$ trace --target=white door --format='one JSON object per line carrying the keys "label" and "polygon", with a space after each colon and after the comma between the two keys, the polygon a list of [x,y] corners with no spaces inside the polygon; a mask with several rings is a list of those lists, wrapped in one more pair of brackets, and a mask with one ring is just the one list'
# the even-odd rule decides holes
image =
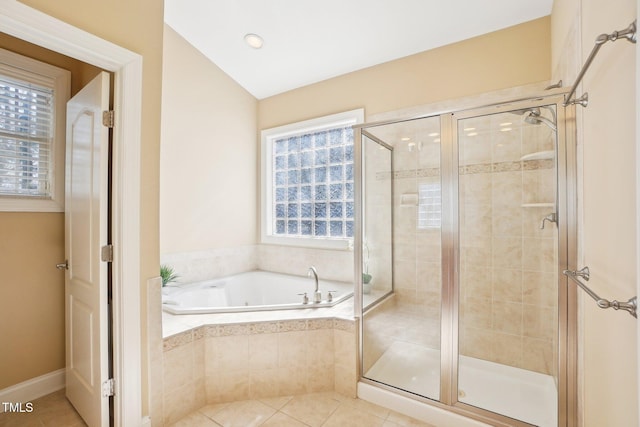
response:
{"label": "white door", "polygon": [[108,129],[102,123],[102,112],[108,110],[109,90],[109,74],[102,72],[67,103],[66,182],[65,209],[65,250],[68,267],[65,284],[66,324],[66,395],[81,416],[90,427],[109,425],[109,398],[102,395],[102,383],[108,379],[107,263],[101,261],[101,247],[107,244],[108,206]]}

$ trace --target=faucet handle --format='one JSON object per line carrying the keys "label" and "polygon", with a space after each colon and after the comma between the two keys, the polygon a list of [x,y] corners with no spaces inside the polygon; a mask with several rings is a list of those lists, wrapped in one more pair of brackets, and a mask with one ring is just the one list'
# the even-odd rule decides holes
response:
{"label": "faucet handle", "polygon": [[309,299],[306,292],[304,293],[300,293],[296,295],[304,296],[303,297],[303,302],[301,303],[306,304],[310,303],[309,302]]}
{"label": "faucet handle", "polygon": [[327,291],[327,302],[332,302],[333,300],[333,293],[335,293],[338,291],[332,290],[331,291]]}
{"label": "faucet handle", "polygon": [[557,216],[555,212],[552,212],[542,219],[541,226],[540,224],[540,229],[544,229],[545,227],[545,222],[548,221],[557,224],[558,220]]}

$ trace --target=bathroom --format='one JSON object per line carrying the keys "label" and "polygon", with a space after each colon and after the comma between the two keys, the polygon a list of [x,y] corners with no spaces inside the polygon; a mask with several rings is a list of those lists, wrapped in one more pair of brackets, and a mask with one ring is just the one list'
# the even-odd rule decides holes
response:
{"label": "bathroom", "polygon": [[[147,279],[156,286],[157,269],[167,254],[193,253],[220,259],[209,273],[218,276],[253,268],[282,271],[305,276],[310,265],[315,265],[320,275],[336,274],[340,280],[351,273],[353,252],[299,250],[258,244],[259,156],[257,145],[260,131],[288,123],[365,106],[367,121],[375,114],[401,110],[408,115],[422,113],[414,107],[537,83],[573,82],[597,35],[625,27],[637,13],[637,2],[623,1],[618,3],[569,1],[555,2],[551,16],[537,28],[513,28],[505,34],[498,32],[429,53],[431,64],[446,64],[445,70],[402,61],[351,76],[345,76],[258,102],[227,80],[217,69],[189,50],[161,24],[160,13],[149,14],[144,8],[132,8],[128,1],[116,1],[87,13],[81,8],[34,0],[24,2],[140,53],[145,59],[145,90],[140,102],[144,105],[141,178],[144,182],[141,199],[140,297],[142,363],[139,374],[143,382],[136,392],[142,396],[141,413],[155,421],[162,416],[162,342],[158,309],[146,300],[160,301],[160,290],[147,292]],[[578,94],[589,91],[590,103],[587,109],[577,108],[578,148],[578,215],[579,248],[577,267],[590,265],[593,285],[604,297],[624,299],[636,293],[636,228],[635,134],[632,124],[637,123],[635,91],[635,48],[620,42],[605,46],[585,77]],[[577,408],[580,425],[637,425],[638,414],[636,322],[623,312],[598,309],[591,300],[578,293],[578,378]],[[194,80],[205,78],[215,96],[206,107],[215,112],[201,122],[216,125],[198,130],[192,125],[179,127],[187,118],[174,111],[170,120],[160,118],[160,75],[165,72],[163,95],[171,101],[171,67],[163,66],[159,47],[164,31],[166,59],[183,54],[200,65],[188,70]],[[204,186],[198,191],[174,191],[167,197],[165,184],[158,189],[157,160],[164,149],[161,181],[169,178],[176,184],[184,182],[187,175],[165,176],[167,156],[175,165],[188,150],[158,144],[159,136],[174,132],[176,141],[211,133],[211,127],[221,132],[215,139],[235,141],[232,150],[227,143],[201,145],[198,158],[207,159],[212,180],[201,176],[187,184]],[[343,323],[306,322],[305,328],[319,332],[326,341],[333,334],[333,362],[337,361],[336,343],[350,340],[350,325]],[[8,269],[10,280],[19,282],[21,269],[31,269],[35,259]],[[221,184],[230,178],[247,190],[243,193],[233,192]],[[108,26],[104,16],[124,20],[128,25]],[[472,60],[476,70],[488,70],[471,77],[465,72]],[[416,70],[398,78],[394,66]],[[173,80],[185,75],[176,60]],[[46,357],[48,350],[34,351],[32,357]],[[145,40],[139,39],[139,28],[147,28]],[[340,94],[339,99],[326,97],[326,93]],[[194,135],[184,135],[185,129],[194,130]],[[158,191],[163,207],[158,210]],[[11,328],[20,334],[20,324]],[[201,197],[200,190],[212,197]],[[188,229],[195,222],[198,229]]]}
{"label": "bathroom", "polygon": [[[559,24],[567,11],[555,4],[552,16],[406,58],[256,101],[195,50],[169,26],[164,26],[163,117],[172,117],[162,121],[160,238],[162,263],[171,265],[187,282],[227,276],[255,269],[305,276],[310,266],[315,266],[321,278],[342,281],[352,280],[355,251],[301,248],[284,245],[260,243],[261,221],[261,166],[260,135],[262,130],[365,106],[366,122],[418,115],[436,105],[451,105],[445,101],[456,100],[471,108],[538,93],[561,77],[571,83],[581,66],[578,53],[562,52],[563,44],[574,45],[578,36],[575,22]],[[525,301],[499,300],[496,307],[523,324],[524,334],[502,356],[539,371],[557,375],[556,354],[551,350],[556,345],[557,308],[550,301],[537,308],[526,301],[527,296],[538,298],[537,287],[546,285],[538,280],[523,280]],[[466,296],[471,312],[468,318],[480,323],[463,327],[474,347],[467,349],[473,354],[490,359],[487,353],[508,345],[498,337],[501,331],[482,330],[487,314],[470,308],[477,302],[471,294]],[[178,91],[170,82],[181,78],[188,68],[193,76],[194,91],[210,90],[209,96],[199,97],[198,105],[189,97],[190,107],[202,111],[216,111],[200,127],[191,125],[186,135],[184,123],[190,118],[191,110],[181,108],[179,101],[187,89],[182,85]],[[394,243],[394,280],[406,283],[395,288],[396,296],[400,299],[413,279],[406,281],[407,246],[416,245],[409,240]],[[338,342],[350,342],[355,352],[356,336],[347,335],[357,330],[358,325],[349,325],[345,322],[334,330],[333,351],[338,352]],[[194,319],[182,320],[165,314],[164,336],[179,334],[193,325]],[[413,263],[414,274],[440,279],[437,255],[417,266]],[[183,150],[185,140],[196,141],[205,133],[220,141],[234,140],[234,144],[217,145],[204,140],[193,153]],[[236,401],[276,392],[262,388],[254,395],[251,379],[247,379],[247,390],[234,391]],[[537,229],[546,207],[536,206],[522,213]],[[191,383],[181,383],[184,391],[207,390],[207,380],[203,381],[196,375]],[[484,53],[498,46],[509,46],[509,55],[500,55],[501,67],[494,67],[495,57]],[[547,253],[533,263],[554,263],[554,248],[542,240],[538,240]],[[211,343],[201,344],[194,334],[189,344],[197,354],[209,354]],[[465,64],[470,57],[478,70],[488,72],[465,79]],[[347,394],[354,393],[353,386],[336,382],[344,376],[335,375],[333,388]],[[357,366],[333,354],[333,360],[340,368],[358,370]],[[315,383],[297,387],[300,392],[322,390],[328,384]],[[537,176],[531,183],[540,187],[553,187],[552,179]],[[541,267],[538,277],[547,275],[547,283],[557,280],[552,268]],[[428,70],[430,78],[424,80],[422,63],[446,65],[441,68]],[[233,182],[247,191],[233,192],[219,182]],[[401,79],[395,77],[395,66],[413,70]],[[429,331],[431,341],[440,339],[437,325]],[[434,292],[428,305],[437,307],[440,295]],[[194,175],[188,175],[175,164],[188,164]],[[187,409],[173,411],[184,414],[203,404],[202,400]],[[544,234],[553,237],[554,224],[548,223]],[[415,214],[408,208],[394,211],[394,215]],[[196,186],[193,192],[181,191],[186,182]],[[528,279],[537,273],[535,268],[524,268]],[[380,265],[372,267],[381,283]],[[397,149],[394,161],[406,154]],[[199,79],[207,79],[207,87],[199,86]],[[202,198],[199,191],[206,191],[210,197]],[[280,384],[286,391],[296,386]],[[401,230],[394,229],[394,236],[403,235]],[[222,106],[213,95],[226,101]],[[309,296],[314,291],[309,280]],[[430,311],[437,318],[438,308]],[[402,190],[394,187],[398,198]],[[384,79],[384,86],[374,83]],[[285,321],[295,314],[286,314]]]}

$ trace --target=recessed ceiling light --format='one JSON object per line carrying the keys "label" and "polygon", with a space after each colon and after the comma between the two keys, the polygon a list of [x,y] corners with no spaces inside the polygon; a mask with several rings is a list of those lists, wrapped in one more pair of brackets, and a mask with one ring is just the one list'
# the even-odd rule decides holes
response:
{"label": "recessed ceiling light", "polygon": [[466,135],[468,136],[475,136],[479,134],[476,132],[471,132]]}
{"label": "recessed ceiling light", "polygon": [[499,130],[503,132],[511,131],[513,129],[509,127],[505,127]]}
{"label": "recessed ceiling light", "polygon": [[408,137],[404,137],[400,139],[403,141],[408,141],[412,138]]}
{"label": "recessed ceiling light", "polygon": [[432,133],[428,134],[428,136],[432,137],[439,136],[439,133],[437,132]]}
{"label": "recessed ceiling light", "polygon": [[251,33],[247,33],[244,37],[245,42],[251,47],[255,49],[260,49],[263,45],[264,41],[263,40],[259,35]]}
{"label": "recessed ceiling light", "polygon": [[505,123],[501,123],[499,126],[503,127],[504,126],[508,126],[513,124],[510,122],[503,122]]}
{"label": "recessed ceiling light", "polygon": [[471,127],[467,128],[464,128],[464,131],[472,131],[476,129],[475,127]]}
{"label": "recessed ceiling light", "polygon": [[432,141],[435,143],[439,143],[441,142],[440,138],[436,138]]}

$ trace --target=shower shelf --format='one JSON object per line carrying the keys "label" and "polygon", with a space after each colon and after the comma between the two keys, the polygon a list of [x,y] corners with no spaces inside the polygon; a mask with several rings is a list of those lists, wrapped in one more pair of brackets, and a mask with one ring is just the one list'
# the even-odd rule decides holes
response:
{"label": "shower shelf", "polygon": [[549,203],[532,203],[522,204],[521,207],[524,208],[541,208],[554,207],[555,205],[555,203],[551,202]]}
{"label": "shower shelf", "polygon": [[553,159],[556,153],[552,150],[547,150],[549,151],[544,151],[536,152],[528,154],[525,155],[520,158],[521,161],[538,160]]}

